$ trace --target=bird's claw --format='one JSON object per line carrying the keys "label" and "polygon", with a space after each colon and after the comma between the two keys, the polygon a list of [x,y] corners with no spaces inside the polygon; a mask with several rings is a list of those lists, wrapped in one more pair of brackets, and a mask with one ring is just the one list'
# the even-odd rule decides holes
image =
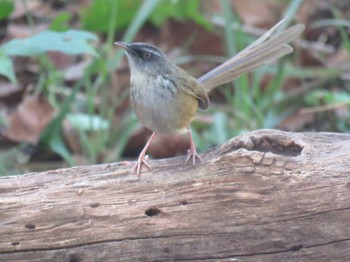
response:
{"label": "bird's claw", "polygon": [[139,155],[141,156],[139,157],[137,162],[134,166],[134,168],[133,166],[134,173],[135,171],[139,178],[141,174],[141,170],[143,165],[149,170],[151,170],[151,168],[150,164],[147,163],[148,157],[149,156],[143,156]]}

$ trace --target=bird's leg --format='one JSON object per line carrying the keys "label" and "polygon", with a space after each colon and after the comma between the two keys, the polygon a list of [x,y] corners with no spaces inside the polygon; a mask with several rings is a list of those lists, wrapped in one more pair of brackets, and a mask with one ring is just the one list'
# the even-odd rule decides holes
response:
{"label": "bird's leg", "polygon": [[141,152],[138,158],[138,160],[135,166],[134,167],[134,173],[136,170],[136,174],[140,177],[142,165],[145,165],[150,171],[151,167],[146,161],[145,157],[147,150],[151,143],[151,142],[155,135],[155,132],[153,132],[153,133],[149,139],[145,146]]}
{"label": "bird's leg", "polygon": [[192,157],[192,161],[193,165],[195,165],[196,159],[197,157],[200,161],[204,161],[202,159],[197,152],[194,140],[193,141],[192,133],[189,127],[187,127],[189,136],[190,136],[190,148],[187,153],[187,157],[185,161],[185,165]]}

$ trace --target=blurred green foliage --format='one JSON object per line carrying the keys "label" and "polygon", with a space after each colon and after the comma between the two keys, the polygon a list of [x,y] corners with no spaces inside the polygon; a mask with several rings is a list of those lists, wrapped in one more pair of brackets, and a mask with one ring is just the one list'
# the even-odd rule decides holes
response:
{"label": "blurred green foliage", "polygon": [[[125,112],[115,123],[115,113],[121,109],[128,96],[128,90],[122,90],[117,94],[110,96],[111,74],[119,64],[123,51],[114,49],[115,34],[124,32],[122,41],[131,42],[146,22],[160,27],[169,19],[190,20],[210,30],[212,26],[210,20],[201,13],[200,5],[206,1],[194,0],[187,1],[181,0],[117,0],[94,0],[80,12],[81,29],[71,30],[70,22],[72,15],[62,11],[51,23],[48,30],[24,39],[14,39],[0,47],[0,74],[15,82],[15,75],[11,56],[38,56],[37,61],[41,69],[34,91],[45,95],[57,111],[56,116],[41,135],[38,148],[56,153],[63,158],[68,165],[76,165],[75,157],[66,144],[63,133],[63,121],[69,122],[77,133],[82,156],[89,164],[119,160],[130,137],[140,124],[130,110]],[[303,83],[307,83],[307,79],[327,79],[338,78],[344,71],[340,68],[327,68],[321,67],[302,69],[285,62],[299,54],[293,54],[286,59],[282,59],[277,65],[264,67],[250,74],[241,76],[232,83],[218,90],[225,103],[218,105],[214,104],[208,113],[212,115],[210,124],[197,120],[193,122],[193,134],[200,151],[222,143],[234,136],[248,130],[263,128],[275,128],[284,120],[302,107],[342,103],[349,106],[349,93],[322,90],[322,85],[300,99],[300,94],[290,96],[286,100],[286,93],[282,88],[285,77],[296,77]],[[239,16],[232,11],[230,0],[220,0],[224,12],[220,15],[225,21],[225,25],[222,29],[223,39],[227,49],[227,56],[213,59],[222,61],[235,54],[254,40],[253,38],[242,31]],[[69,55],[79,55],[90,56],[92,63],[84,70],[84,76],[72,86],[66,86],[62,74],[45,55],[47,51],[59,51]],[[27,145],[22,145],[0,156],[0,174],[7,174],[16,164],[27,162],[27,158],[18,159],[15,155]],[[0,5],[0,19],[8,17],[13,10],[13,1],[2,1]],[[288,2],[285,13],[291,20],[295,15],[302,1],[293,0]],[[336,130],[348,131],[350,126],[348,117],[336,125]],[[264,89],[260,88],[265,73],[273,76]],[[343,46],[349,47],[348,36],[341,31]],[[98,40],[97,33],[103,33],[107,40],[103,42]],[[232,24],[238,25],[239,30],[232,30]],[[28,23],[33,20],[28,13]],[[96,103],[97,96],[101,101]],[[77,94],[83,94],[83,99]],[[54,89],[58,86],[60,90]]]}
{"label": "blurred green foliage", "polygon": [[50,30],[60,32],[68,31],[70,28],[69,22],[71,18],[71,14],[66,12],[62,12],[56,16],[51,23],[49,27]]}
{"label": "blurred green foliage", "polygon": [[82,31],[76,30],[69,30],[65,32],[44,31],[25,39],[14,39],[7,43],[1,47],[5,54],[9,56],[36,56],[51,51],[55,51],[64,53],[68,55],[89,54],[94,56],[98,55],[94,48],[91,44],[91,41],[96,41],[98,40],[97,36],[89,32]]}
{"label": "blurred green foliage", "polygon": [[[90,31],[107,33],[111,26],[117,30],[126,28],[131,23],[135,16],[143,1],[139,0],[127,1],[115,1],[115,2],[108,0],[93,0],[90,6],[81,11],[81,20],[83,28]],[[182,1],[178,0],[172,1],[163,0],[158,2],[158,3],[149,15],[149,21],[159,27],[168,19],[172,18],[178,20],[192,20],[198,24],[210,29],[210,23],[205,18],[200,11],[200,0]],[[111,24],[110,17],[114,16],[118,17]]]}
{"label": "blurred green foliage", "polygon": [[350,130],[350,118],[348,112],[350,109],[350,93],[345,91],[337,90],[338,91],[333,90],[322,89],[318,90],[314,90],[305,95],[304,100],[305,102],[314,113],[317,120],[317,125],[318,129],[323,130],[329,130],[337,132],[346,132]]}
{"label": "blurred green foliage", "polygon": [[4,0],[0,1],[0,20],[2,20],[8,17],[14,10],[14,2],[9,0]]}
{"label": "blurred green foliage", "polygon": [[341,91],[333,92],[335,91],[325,90],[316,90],[309,92],[304,98],[305,101],[308,105],[313,106],[321,106],[327,104],[349,104],[350,106],[350,94],[349,92]]}
{"label": "blurred green foliage", "polygon": [[[111,25],[116,30],[125,29],[130,23],[132,19],[134,19],[136,13],[142,1],[141,0],[127,1],[96,0],[93,0],[90,5],[81,11],[81,19],[82,27],[87,30],[91,31],[107,33]],[[111,16],[116,16],[117,18],[111,23]]]}
{"label": "blurred green foliage", "polygon": [[154,10],[150,16],[150,21],[155,25],[159,27],[165,23],[169,18],[172,18],[180,21],[183,20],[192,20],[196,23],[208,29],[212,27],[210,23],[204,16],[200,10],[200,6],[201,2],[200,0],[193,0],[184,2],[185,1],[178,0],[176,1],[161,1]]}
{"label": "blurred green foliage", "polygon": [[94,47],[91,43],[91,41],[97,41],[97,36],[89,32],[74,30],[69,30],[65,32],[44,31],[25,39],[14,39],[5,44],[0,47],[0,75],[5,76],[14,83],[16,81],[12,61],[9,56],[35,56],[43,54],[50,51],[58,51],[69,55],[88,54],[95,56],[98,55]]}

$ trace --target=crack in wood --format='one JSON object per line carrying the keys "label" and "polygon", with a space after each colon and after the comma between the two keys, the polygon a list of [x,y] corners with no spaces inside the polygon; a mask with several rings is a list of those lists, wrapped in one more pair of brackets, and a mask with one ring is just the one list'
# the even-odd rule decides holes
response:
{"label": "crack in wood", "polygon": [[[302,244],[291,246],[290,248],[273,251],[265,252],[258,252],[246,254],[233,254],[229,256],[215,256],[195,257],[197,258],[191,257],[190,260],[193,261],[200,261],[218,259],[233,259],[237,257],[250,257],[268,255],[277,254],[281,254],[291,252],[297,252],[303,249],[311,249],[317,247],[331,245],[338,243],[346,242],[350,241],[350,238],[345,238],[347,239],[336,240],[324,243],[323,243],[312,245],[307,246]],[[189,259],[182,259],[176,258],[176,261],[189,261]],[[160,261],[165,261],[163,260],[157,260]]]}
{"label": "crack in wood", "polygon": [[283,219],[272,221],[265,222],[259,223],[253,223],[249,225],[270,225],[278,223],[282,223],[294,221],[302,219],[317,217],[318,216],[329,213],[345,211],[349,211],[350,210],[350,206],[346,208],[332,209],[320,212],[318,212],[306,215],[293,217],[288,219]]}

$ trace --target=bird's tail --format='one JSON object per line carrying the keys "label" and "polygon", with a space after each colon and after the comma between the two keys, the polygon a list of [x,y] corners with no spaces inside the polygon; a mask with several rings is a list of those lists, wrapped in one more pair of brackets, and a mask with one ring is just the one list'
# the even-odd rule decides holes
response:
{"label": "bird's tail", "polygon": [[281,32],[274,34],[275,31],[280,27],[284,20],[282,20],[269,30],[258,39],[246,48],[230,59],[197,79],[205,86],[208,92],[218,86],[231,81],[240,75],[244,73],[250,72],[259,67],[292,52],[293,48],[288,43],[299,36],[305,27],[302,23],[291,27]]}

